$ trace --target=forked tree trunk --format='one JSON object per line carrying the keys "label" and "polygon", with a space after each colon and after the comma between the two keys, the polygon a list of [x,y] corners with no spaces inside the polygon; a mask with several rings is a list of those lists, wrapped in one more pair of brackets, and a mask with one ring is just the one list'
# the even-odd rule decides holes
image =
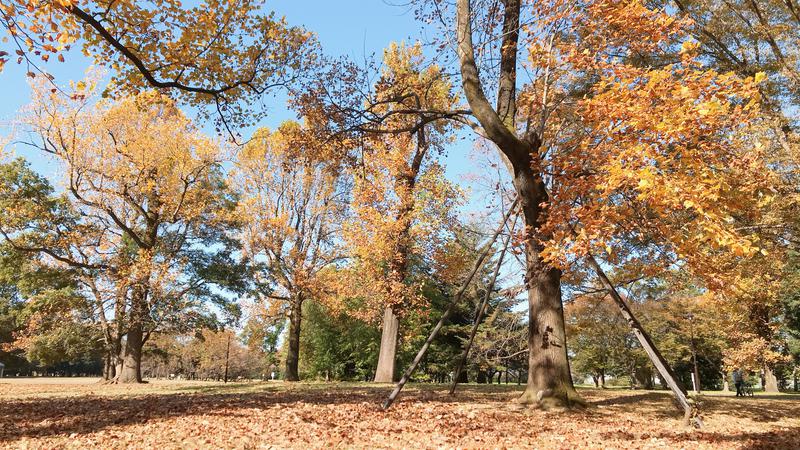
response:
{"label": "forked tree trunk", "polygon": [[527,387],[518,401],[546,408],[554,406],[569,406],[575,402],[582,403],[572,383],[567,355],[559,270],[549,266],[542,259],[540,242],[547,241],[547,236],[535,235],[544,221],[542,206],[548,199],[545,183],[538,168],[541,164],[539,153],[541,138],[532,133],[521,139],[516,132],[516,72],[521,3],[517,0],[504,0],[503,5],[503,31],[500,56],[500,75],[498,82],[497,110],[490,104],[483,89],[476,62],[472,36],[472,10],[470,0],[458,0],[456,4],[458,52],[463,89],[473,114],[481,125],[487,137],[496,144],[513,171],[515,189],[521,204],[526,226],[531,234],[526,237],[526,283],[528,290],[529,314],[529,366]]}
{"label": "forked tree trunk", "polygon": [[290,310],[287,351],[285,371],[285,381],[299,381],[299,374],[298,369],[299,361],[302,308],[303,297],[300,294],[292,297]]}
{"label": "forked tree trunk", "polygon": [[394,313],[392,307],[386,307],[384,311],[380,348],[378,362],[374,381],[380,383],[390,383],[394,381],[396,349],[398,340],[399,328],[399,319]]}

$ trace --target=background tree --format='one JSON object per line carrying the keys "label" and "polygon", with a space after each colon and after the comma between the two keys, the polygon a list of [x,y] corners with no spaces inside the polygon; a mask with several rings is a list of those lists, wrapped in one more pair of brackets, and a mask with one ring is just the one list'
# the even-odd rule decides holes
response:
{"label": "background tree", "polygon": [[[220,176],[219,165],[222,161],[222,150],[215,142],[203,136],[170,100],[151,92],[116,103],[102,102],[91,108],[83,100],[67,101],[55,94],[41,94],[24,122],[40,141],[31,143],[54,159],[62,169],[66,191],[60,196],[53,195],[45,180],[29,171],[18,170],[6,179],[2,199],[8,211],[14,211],[0,225],[4,238],[15,250],[41,254],[57,266],[65,265],[81,271],[80,278],[104,331],[107,347],[114,356],[116,381],[140,382],[141,347],[153,331],[164,325],[202,323],[204,303],[215,303],[225,310],[230,304],[219,288],[234,286],[230,277],[240,272],[231,256],[236,243],[226,238],[224,229],[234,224],[225,215],[233,205]],[[29,189],[34,186],[41,186],[33,196]]]}
{"label": "background tree", "polygon": [[362,280],[357,284],[367,289],[359,294],[368,302],[359,314],[370,320],[377,309],[383,313],[381,343],[375,378],[375,382],[391,382],[394,378],[400,319],[405,312],[423,304],[419,281],[414,279],[410,265],[412,259],[430,257],[446,233],[459,197],[452,185],[446,181],[438,157],[451,140],[452,124],[441,120],[435,121],[414,111],[449,110],[455,103],[450,84],[438,66],[424,62],[421,45],[393,44],[385,50],[381,75],[373,87],[374,93],[366,112],[359,112],[375,119],[375,123],[365,126],[363,142],[351,173],[354,179],[353,200],[354,218],[346,226],[344,235],[355,261],[354,276]]}
{"label": "background tree", "polygon": [[234,175],[241,198],[239,214],[244,224],[242,236],[248,258],[256,264],[257,283],[262,287],[258,293],[273,304],[273,311],[280,311],[289,321],[287,344],[285,380],[299,381],[298,367],[303,302],[318,296],[322,289],[320,271],[340,260],[342,256],[335,236],[338,231],[347,201],[348,187],[335,161],[327,159],[332,149],[323,142],[315,139],[311,131],[294,122],[286,122],[275,133],[261,128],[239,154]]}
{"label": "background tree", "polygon": [[36,2],[24,0],[3,2],[0,12],[0,23],[8,32],[11,38],[0,55],[0,69],[15,54],[19,63],[26,62],[30,77],[43,70],[40,66],[53,55],[63,62],[65,51],[77,43],[97,64],[114,68],[110,90],[135,95],[148,88],[162,89],[185,104],[196,108],[205,116],[213,115],[232,138],[237,136],[236,126],[253,125],[265,113],[259,99],[278,88],[288,87],[314,63],[317,46],[313,35],[302,28],[289,26],[284,19],[261,11],[262,2],[248,0],[233,2],[211,0],[189,7],[177,0],[159,0],[155,2],[130,2],[66,0]]}

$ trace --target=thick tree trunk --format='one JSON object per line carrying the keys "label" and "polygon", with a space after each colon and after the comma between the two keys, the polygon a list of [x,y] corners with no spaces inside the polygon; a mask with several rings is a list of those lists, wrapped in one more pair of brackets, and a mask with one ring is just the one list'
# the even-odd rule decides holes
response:
{"label": "thick tree trunk", "polygon": [[472,10],[470,0],[458,0],[456,4],[458,52],[463,89],[473,114],[480,123],[487,137],[496,144],[513,170],[515,188],[525,217],[525,224],[532,234],[526,238],[526,280],[529,304],[529,368],[527,388],[519,401],[544,407],[570,405],[579,398],[573,386],[567,356],[560,282],[560,271],[545,264],[540,255],[542,249],[539,242],[547,240],[547,236],[535,236],[544,219],[541,205],[549,199],[541,174],[534,172],[533,166],[539,166],[540,137],[532,134],[521,139],[515,131],[516,92],[516,63],[519,20],[521,4],[518,0],[503,1],[503,35],[501,49],[497,111],[490,104],[483,89],[475,60],[475,50],[472,39]]}
{"label": "thick tree trunk", "polygon": [[399,331],[399,320],[391,307],[386,307],[384,311],[379,358],[374,381],[380,383],[390,383],[394,381],[396,353]]}
{"label": "thick tree trunk", "polygon": [[[528,255],[529,260],[528,267],[529,273],[533,273],[534,279],[532,288],[528,291],[529,309],[529,329],[528,334],[529,356],[529,368],[526,389],[518,401],[528,404],[533,404],[545,408],[570,406],[574,400],[583,403],[574,388],[569,370],[560,286],[560,271],[552,268],[543,268],[538,253],[533,256],[529,250]],[[529,263],[532,258],[534,263]]]}
{"label": "thick tree trunk", "polygon": [[299,361],[302,308],[303,297],[300,294],[292,297],[292,302],[290,310],[287,353],[285,371],[285,381],[299,381],[299,374],[298,369]]}
{"label": "thick tree trunk", "polygon": [[[529,324],[528,337],[529,354],[528,359],[529,370],[526,388],[519,401],[525,404],[533,404],[543,408],[572,406],[572,402],[583,403],[573,386],[567,354],[566,337],[560,282],[561,271],[546,264],[541,257],[542,246],[540,242],[544,241],[548,237],[532,235],[526,241],[526,274],[525,281],[528,287]],[[534,233],[543,221],[543,212],[540,205],[548,201],[548,196],[542,178],[531,171],[529,161],[527,166],[515,170],[514,185],[520,200],[526,226]],[[531,145],[531,152],[538,152],[538,145]]]}
{"label": "thick tree trunk", "polygon": [[764,392],[771,393],[777,393],[779,392],[777,379],[771,367],[765,364],[764,373]]}
{"label": "thick tree trunk", "polygon": [[141,364],[143,341],[143,332],[141,322],[137,321],[135,323],[131,323],[127,334],[120,358],[121,362],[121,370],[118,371],[116,381],[119,383],[142,383],[141,370]]}
{"label": "thick tree trunk", "polygon": [[128,328],[124,343],[121,349],[116,371],[116,383],[142,383],[142,378],[141,371],[142,349],[144,342],[144,326],[145,320],[148,314],[146,302],[146,290],[143,286],[138,286],[133,289],[131,296],[131,306],[129,315]]}

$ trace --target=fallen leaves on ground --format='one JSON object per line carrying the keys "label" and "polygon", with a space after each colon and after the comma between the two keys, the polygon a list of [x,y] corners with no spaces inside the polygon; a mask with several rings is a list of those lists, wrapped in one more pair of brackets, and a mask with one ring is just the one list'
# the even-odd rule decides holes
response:
{"label": "fallen leaves on ground", "polygon": [[765,396],[743,399],[719,396],[704,397],[703,404],[705,427],[700,431],[688,430],[666,392],[588,389],[579,391],[591,405],[586,409],[567,411],[541,411],[524,408],[512,402],[518,394],[516,386],[463,386],[454,398],[447,395],[445,386],[418,385],[404,391],[399,400],[388,412],[379,407],[390,387],[360,384],[204,383],[159,382],[132,386],[113,386],[93,384],[0,384],[0,445],[16,448],[268,448],[504,448],[797,448],[800,434],[800,396]]}

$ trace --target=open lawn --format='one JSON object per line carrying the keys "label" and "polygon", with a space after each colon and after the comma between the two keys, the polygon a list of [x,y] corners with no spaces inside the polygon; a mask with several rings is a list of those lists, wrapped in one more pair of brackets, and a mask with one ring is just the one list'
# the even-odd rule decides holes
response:
{"label": "open lawn", "polygon": [[513,403],[518,386],[463,385],[455,397],[448,397],[445,385],[411,385],[388,412],[379,407],[390,387],[350,383],[223,383],[156,381],[142,385],[106,386],[89,379],[1,379],[0,384],[0,445],[10,448],[346,448],[359,447],[584,448],[800,448],[800,396],[787,394],[738,399],[730,395],[708,395],[702,400],[705,428],[699,432],[684,428],[681,416],[665,391],[647,391],[580,389],[590,406],[582,410],[546,412],[522,408]]}

